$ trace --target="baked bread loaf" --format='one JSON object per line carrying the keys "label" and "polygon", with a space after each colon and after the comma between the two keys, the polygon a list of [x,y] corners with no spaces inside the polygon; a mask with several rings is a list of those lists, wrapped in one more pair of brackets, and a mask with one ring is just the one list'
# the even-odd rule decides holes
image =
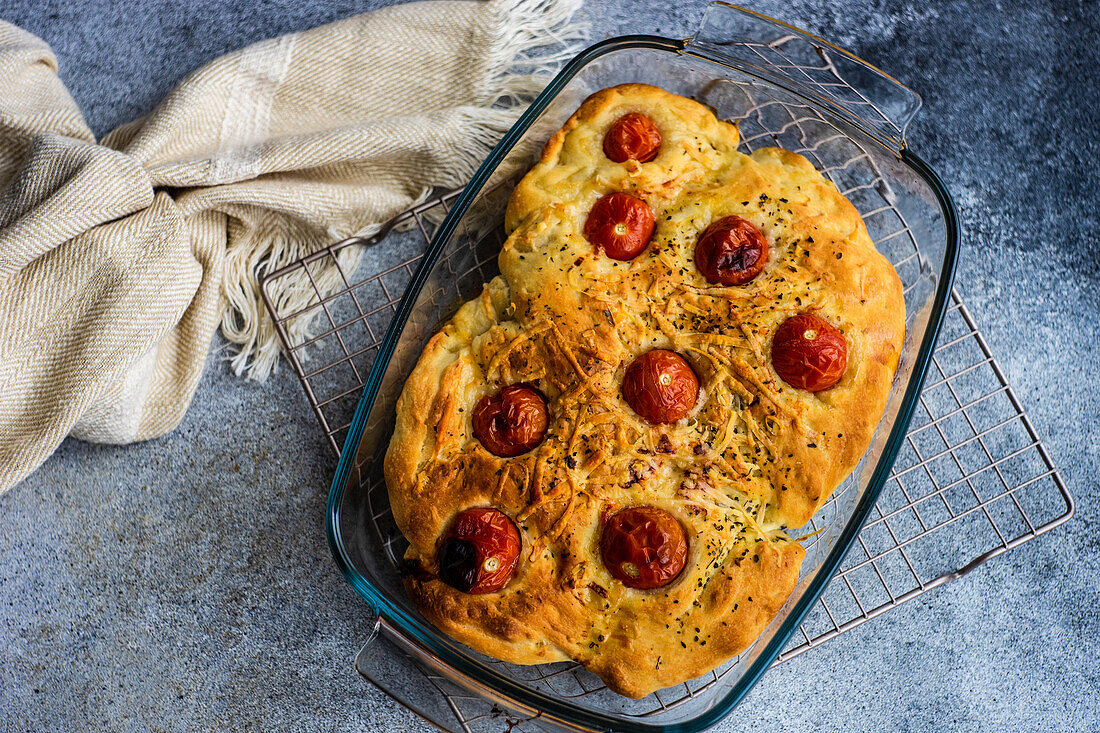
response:
{"label": "baked bread loaf", "polygon": [[402,392],[384,468],[393,514],[409,543],[407,591],[426,618],[452,637],[487,655],[522,665],[575,659],[624,696],[638,697],[704,674],[747,648],[786,602],[797,581],[805,551],[790,535],[807,523],[865,452],[884,408],[905,335],[902,284],[888,261],[876,251],[856,210],[804,157],[775,147],[742,154],[736,125],[721,121],[705,106],[654,87],[632,83],[595,93],[554,136],[510,197],[498,275],[429,341]]}

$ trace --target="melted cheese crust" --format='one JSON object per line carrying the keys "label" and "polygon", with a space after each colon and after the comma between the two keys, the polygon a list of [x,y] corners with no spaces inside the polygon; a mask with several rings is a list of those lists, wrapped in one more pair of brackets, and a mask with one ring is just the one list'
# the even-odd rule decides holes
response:
{"label": "melted cheese crust", "polygon": [[[518,664],[576,659],[622,694],[636,698],[707,672],[748,647],[787,600],[796,583],[805,551],[785,533],[806,523],[863,456],[885,405],[905,333],[901,283],[890,264],[874,249],[856,209],[801,156],[777,148],[739,153],[737,126],[717,120],[705,106],[650,86],[633,84],[608,89],[591,96],[544,148],[540,161],[516,187],[506,213],[507,240],[499,257],[501,273],[427,344],[398,401],[396,426],[384,470],[396,521],[411,544],[406,557],[426,570],[406,578],[407,589],[421,613],[445,632],[481,652]],[[672,585],[652,591],[631,590],[613,579],[601,563],[598,543],[604,514],[632,505],[660,506],[683,522],[690,542],[688,564]],[[459,510],[494,505],[515,518],[524,546],[517,574],[502,592],[466,595],[432,577],[437,541]],[[785,318],[813,311],[843,331],[849,346],[849,367],[838,385],[816,395],[789,387],[772,371],[769,337]],[[635,356],[656,347],[675,349],[691,361],[703,387],[695,411],[677,424],[650,426],[632,412],[620,395],[622,375]],[[506,460],[490,455],[474,437],[470,415],[480,397],[519,381],[537,384],[549,399],[550,425],[545,442],[527,454]],[[748,285],[733,287],[710,286],[691,261],[696,238],[712,221],[734,213],[756,224],[768,239],[772,252],[765,270]],[[594,251],[581,232],[587,212],[600,195],[624,190],[648,202],[658,222],[648,249],[630,262],[617,262]],[[637,111],[652,117],[663,137],[660,154],[650,163],[613,163],[601,152],[604,133],[620,116]]]}

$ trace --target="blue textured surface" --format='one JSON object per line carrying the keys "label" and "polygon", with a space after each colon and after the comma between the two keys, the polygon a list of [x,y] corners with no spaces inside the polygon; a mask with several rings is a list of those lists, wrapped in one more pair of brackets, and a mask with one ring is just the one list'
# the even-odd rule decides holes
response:
{"label": "blue textured surface", "polygon": [[[1094,730],[1100,728],[1100,602],[1096,419],[1100,408],[1095,382],[1100,304],[1100,260],[1096,253],[1100,149],[1097,129],[1100,11],[1095,4],[1046,2],[988,5],[842,1],[818,4],[768,1],[753,7],[832,39],[896,75],[922,94],[926,105],[909,132],[910,145],[941,173],[959,204],[965,241],[957,284],[1079,503],[1073,522],[772,671],[718,730],[742,730],[758,724],[780,730]],[[35,475],[0,499],[0,730],[158,729],[422,730],[422,723],[354,674],[350,661],[367,632],[365,606],[338,575],[322,531],[324,505],[333,462],[294,377],[285,369],[263,387],[236,379],[215,352],[184,425],[165,438],[122,449],[68,441]],[[380,3],[361,2],[168,0],[119,5],[103,0],[80,3],[5,0],[0,16],[43,37],[59,55],[64,79],[98,134],[145,112],[188,72],[214,57],[252,41],[334,20]],[[689,35],[704,5],[590,1],[583,14],[597,38],[631,32]]]}

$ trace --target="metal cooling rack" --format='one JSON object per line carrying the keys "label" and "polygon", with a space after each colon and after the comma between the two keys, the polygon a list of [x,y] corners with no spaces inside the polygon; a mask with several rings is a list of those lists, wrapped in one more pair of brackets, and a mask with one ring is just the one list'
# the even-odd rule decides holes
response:
{"label": "metal cooling rack", "polygon": [[[1058,472],[958,293],[954,291],[937,347],[904,447],[872,515],[834,579],[775,663],[785,661],[950,580],[956,580],[987,561],[1062,524],[1073,515],[1073,502]],[[420,258],[416,255],[362,276],[346,274],[340,251],[352,246],[375,245],[390,237],[405,240],[393,249],[406,252],[411,238],[423,250],[457,192],[435,197],[398,217],[377,236],[337,243],[274,273],[265,280],[265,297],[290,361],[327,439],[338,456],[366,377],[387,325]],[[316,303],[296,313],[279,313],[266,295],[269,282],[296,276],[315,289]],[[461,692],[448,680],[425,670],[428,680],[449,699],[460,719],[472,723],[480,717],[500,715],[481,699]],[[287,323],[313,311],[323,313],[324,325],[316,335],[292,343]],[[336,290],[322,294],[313,273],[324,264],[334,264],[342,279]],[[486,708],[477,715],[457,712],[472,705]]]}
{"label": "metal cooling rack", "polygon": [[[1070,494],[959,295],[955,291],[906,440],[874,512],[828,587],[774,664],[781,663],[969,571],[1069,520],[1074,510]],[[339,455],[360,394],[388,324],[429,240],[459,192],[436,195],[388,223],[377,235],[337,243],[263,278],[263,295],[292,366],[333,450]],[[920,285],[923,260],[915,237],[886,179],[866,150],[810,108],[753,97],[752,84],[719,81],[707,94],[744,94],[745,117],[739,118],[743,146],[779,145],[806,155],[859,209],[877,248],[891,260],[908,289]],[[497,707],[430,670],[418,666],[417,691],[440,695],[462,731],[482,730],[486,724],[513,724]],[[826,55],[815,64],[800,58],[797,63],[773,45],[744,44],[768,63],[798,71],[815,84],[847,87]],[[564,662],[533,671],[537,681],[563,697],[578,697],[601,691],[573,665]],[[643,719],[683,703],[719,681],[727,667],[673,689],[656,693],[653,710],[637,714]],[[268,287],[286,278],[314,295],[310,305],[291,312],[273,301]],[[815,519],[813,527],[823,526],[837,499],[854,482],[846,482]],[[403,694],[394,696],[421,715],[429,715]],[[307,337],[309,320],[320,318],[320,328]],[[851,104],[870,103],[864,98],[852,98]]]}

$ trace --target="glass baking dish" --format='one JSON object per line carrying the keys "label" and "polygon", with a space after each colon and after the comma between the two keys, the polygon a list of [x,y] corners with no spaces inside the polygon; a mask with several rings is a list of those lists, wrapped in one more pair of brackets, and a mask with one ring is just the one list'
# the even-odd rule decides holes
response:
{"label": "glass baking dish", "polygon": [[[904,129],[921,104],[918,96],[876,68],[822,40],[774,20],[724,3],[711,3],[698,33],[685,41],[642,35],[613,38],[586,49],[563,69],[490,154],[441,223],[407,289],[377,355],[355,414],[330,491],[327,526],[332,551],[346,578],[377,614],[376,630],[423,665],[518,715],[537,718],[537,726],[575,730],[692,731],[709,727],[731,710],[766,670],[820,594],[856,536],[886,480],[916,403],[948,299],[957,257],[957,221],[949,195],[935,173],[905,146]],[[739,121],[745,150],[773,144],[805,154],[858,207],[879,250],[891,260],[903,281],[907,313],[905,344],[887,407],[869,448],[853,473],[800,534],[818,533],[803,543],[807,550],[798,585],[785,606],[753,645],[733,661],[698,679],[635,701],[614,694],[577,664],[563,663],[525,667],[495,661],[447,638],[422,618],[405,595],[398,569],[406,544],[390,515],[380,461],[392,431],[395,402],[427,339],[495,274],[505,207],[514,183],[534,162],[543,143],[593,91],[624,82],[647,82],[707,104],[722,118]]]}

